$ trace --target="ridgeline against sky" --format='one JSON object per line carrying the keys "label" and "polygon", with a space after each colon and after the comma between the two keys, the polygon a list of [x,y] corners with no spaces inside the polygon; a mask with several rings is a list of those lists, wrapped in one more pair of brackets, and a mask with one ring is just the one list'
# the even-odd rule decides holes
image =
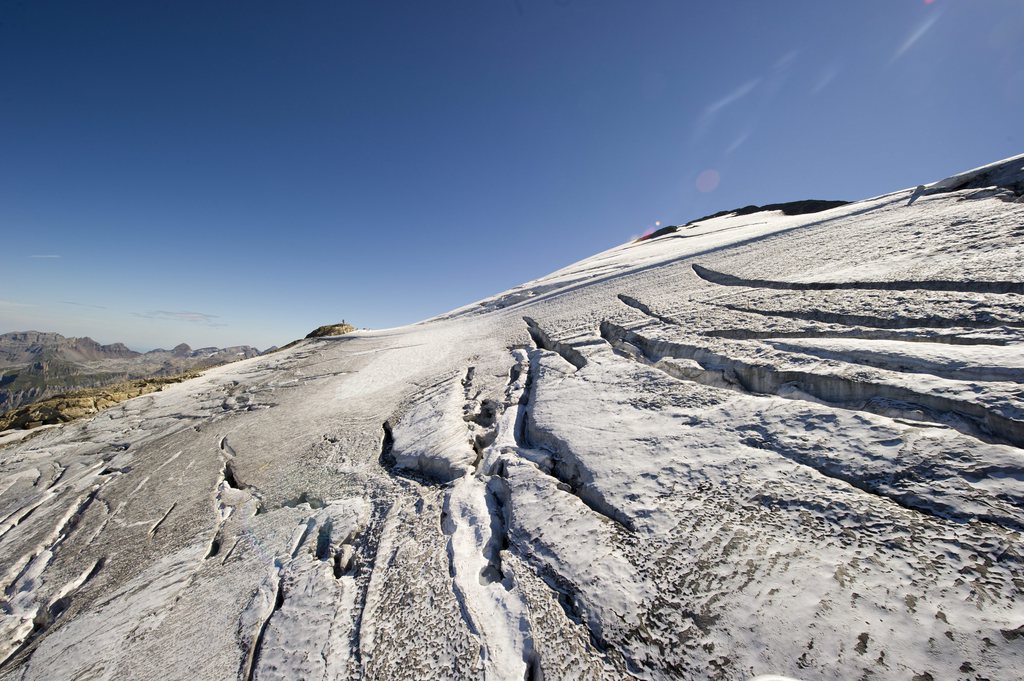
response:
{"label": "ridgeline against sky", "polygon": [[672,224],[726,208],[808,198],[855,199],[930,180],[1021,151],[1019,113],[1024,107],[1024,4],[1011,0],[980,3],[954,0],[772,3],[584,2],[579,1],[222,3],[10,2],[0,4],[0,231],[3,235],[0,331],[32,328],[149,348],[184,341],[193,345],[280,344],[342,317],[373,328],[413,322],[518,284],[664,224]]}

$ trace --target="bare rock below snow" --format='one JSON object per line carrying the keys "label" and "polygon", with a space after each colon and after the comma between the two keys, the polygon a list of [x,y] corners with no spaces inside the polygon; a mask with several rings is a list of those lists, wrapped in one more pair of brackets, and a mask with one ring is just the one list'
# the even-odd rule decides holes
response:
{"label": "bare rock below snow", "polygon": [[355,327],[343,321],[340,323],[321,326],[309,333],[305,338],[307,339],[343,335],[355,331]]}
{"label": "bare rock below snow", "polygon": [[94,415],[100,411],[132,398],[160,390],[166,385],[179,382],[196,377],[198,373],[187,373],[175,376],[137,380],[114,384],[100,388],[90,388],[55,396],[14,409],[0,416],[0,432],[11,429],[29,429],[41,426],[64,423]]}

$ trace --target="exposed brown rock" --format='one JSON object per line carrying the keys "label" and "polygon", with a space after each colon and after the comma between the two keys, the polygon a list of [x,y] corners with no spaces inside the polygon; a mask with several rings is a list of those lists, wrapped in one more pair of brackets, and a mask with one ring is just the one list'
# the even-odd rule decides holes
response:
{"label": "exposed brown rock", "polygon": [[18,408],[0,416],[0,431],[15,429],[29,429],[44,425],[63,423],[90,416],[126,400],[142,395],[162,390],[164,386],[198,376],[197,372],[189,372],[175,376],[133,380],[104,387],[79,390],[56,396]]}
{"label": "exposed brown rock", "polygon": [[328,336],[334,336],[346,334],[356,330],[354,326],[343,321],[341,323],[322,326],[309,333],[305,338],[316,338]]}

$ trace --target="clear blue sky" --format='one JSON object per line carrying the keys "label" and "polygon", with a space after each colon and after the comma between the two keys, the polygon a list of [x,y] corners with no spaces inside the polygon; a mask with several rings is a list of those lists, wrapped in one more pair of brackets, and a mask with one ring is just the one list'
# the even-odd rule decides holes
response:
{"label": "clear blue sky", "polygon": [[417,321],[523,282],[624,241],[650,228],[741,205],[808,198],[860,198],[924,182],[1024,151],[1024,3],[1019,0],[902,0],[698,2],[553,0],[194,2],[0,0],[0,331],[36,328],[146,348],[175,345],[280,344],[340,318],[377,328]]}

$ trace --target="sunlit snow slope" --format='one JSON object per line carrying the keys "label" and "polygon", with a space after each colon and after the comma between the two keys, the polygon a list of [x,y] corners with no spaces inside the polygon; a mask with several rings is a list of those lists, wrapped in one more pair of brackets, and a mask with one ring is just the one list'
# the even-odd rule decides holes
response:
{"label": "sunlit snow slope", "polygon": [[1024,162],[1019,157],[927,186],[924,192],[903,191],[810,215],[767,212],[711,219],[657,239],[616,248],[510,291],[410,327],[305,341],[285,351],[210,370],[204,376],[122,404],[88,421],[0,437],[0,679],[745,679],[767,673],[802,679],[1013,679],[1024,669]]}

